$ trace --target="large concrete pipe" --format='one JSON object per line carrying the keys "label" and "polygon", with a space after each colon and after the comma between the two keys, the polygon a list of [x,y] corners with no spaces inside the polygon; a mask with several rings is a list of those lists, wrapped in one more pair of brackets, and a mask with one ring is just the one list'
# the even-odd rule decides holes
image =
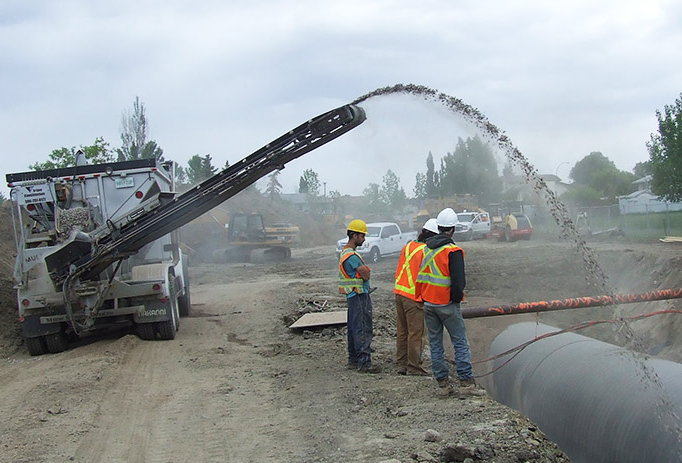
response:
{"label": "large concrete pipe", "polygon": [[[648,358],[616,346],[572,333],[564,333],[533,342],[499,370],[481,380],[488,392],[498,401],[520,411],[534,422],[575,462],[682,462],[682,364],[663,360]],[[543,334],[558,331],[555,327],[532,323],[519,323],[511,326],[495,338],[490,349],[490,357],[496,356]],[[492,362],[493,369],[503,364],[511,356],[505,356]]]}

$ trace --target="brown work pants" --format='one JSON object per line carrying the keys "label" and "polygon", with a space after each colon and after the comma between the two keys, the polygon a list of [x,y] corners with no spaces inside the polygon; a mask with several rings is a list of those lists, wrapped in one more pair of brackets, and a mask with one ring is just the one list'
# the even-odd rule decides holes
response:
{"label": "brown work pants", "polygon": [[412,300],[404,296],[396,294],[397,336],[396,342],[397,354],[397,364],[398,368],[406,368],[408,374],[419,374],[424,372],[421,356],[424,344],[423,338],[424,332],[424,319],[423,304]]}

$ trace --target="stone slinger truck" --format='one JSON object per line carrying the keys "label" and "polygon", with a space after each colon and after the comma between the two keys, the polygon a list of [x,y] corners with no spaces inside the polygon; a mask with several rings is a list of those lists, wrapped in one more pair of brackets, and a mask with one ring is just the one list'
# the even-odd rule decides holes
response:
{"label": "stone slinger truck", "polygon": [[124,324],[132,324],[141,339],[174,339],[181,317],[190,313],[191,307],[187,257],[180,251],[178,229],[285,164],[349,131],[366,120],[364,110],[356,105],[345,105],[308,121],[182,194],[175,193],[174,163],[149,159],[90,165],[79,154],[73,167],[7,174],[17,255],[14,269],[20,325],[30,355],[61,352],[68,348],[69,340]]}

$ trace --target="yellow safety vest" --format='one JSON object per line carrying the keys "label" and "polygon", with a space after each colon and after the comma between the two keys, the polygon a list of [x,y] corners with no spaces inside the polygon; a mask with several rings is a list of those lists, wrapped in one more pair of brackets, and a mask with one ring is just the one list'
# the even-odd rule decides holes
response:
{"label": "yellow safety vest", "polygon": [[364,293],[364,279],[357,277],[352,279],[345,270],[343,265],[346,260],[353,255],[355,255],[359,257],[364,266],[364,261],[360,255],[356,251],[349,247],[346,247],[341,251],[339,263],[339,293],[349,295],[354,291],[358,294]]}

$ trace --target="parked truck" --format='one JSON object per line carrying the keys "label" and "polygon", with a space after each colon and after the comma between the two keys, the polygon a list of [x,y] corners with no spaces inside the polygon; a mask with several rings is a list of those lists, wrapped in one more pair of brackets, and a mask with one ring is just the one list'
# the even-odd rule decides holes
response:
{"label": "parked truck", "polygon": [[455,240],[472,240],[476,238],[484,238],[488,237],[491,231],[491,220],[488,212],[481,210],[469,211],[465,210],[462,212],[458,212],[457,215],[459,223],[456,225],[455,236]]}
{"label": "parked truck", "polygon": [[[367,232],[365,242],[355,250],[367,261],[373,263],[378,261],[382,257],[399,254],[406,242],[417,239],[417,231],[403,232],[397,223],[387,222],[367,223]],[[337,257],[340,256],[341,251],[348,242],[348,237],[337,241],[336,248]]]}
{"label": "parked truck", "polygon": [[74,167],[10,174],[6,175],[12,201],[17,255],[14,272],[21,329],[31,356],[66,350],[70,337],[82,337],[112,326],[133,324],[142,339],[174,339],[180,316],[189,314],[191,305],[187,261],[179,247],[178,229],[287,163],[349,131],[366,120],[364,112],[359,106],[346,105],[309,120],[255,152],[180,195],[175,195],[173,163],[158,163],[153,159],[94,165],[78,163]]}

